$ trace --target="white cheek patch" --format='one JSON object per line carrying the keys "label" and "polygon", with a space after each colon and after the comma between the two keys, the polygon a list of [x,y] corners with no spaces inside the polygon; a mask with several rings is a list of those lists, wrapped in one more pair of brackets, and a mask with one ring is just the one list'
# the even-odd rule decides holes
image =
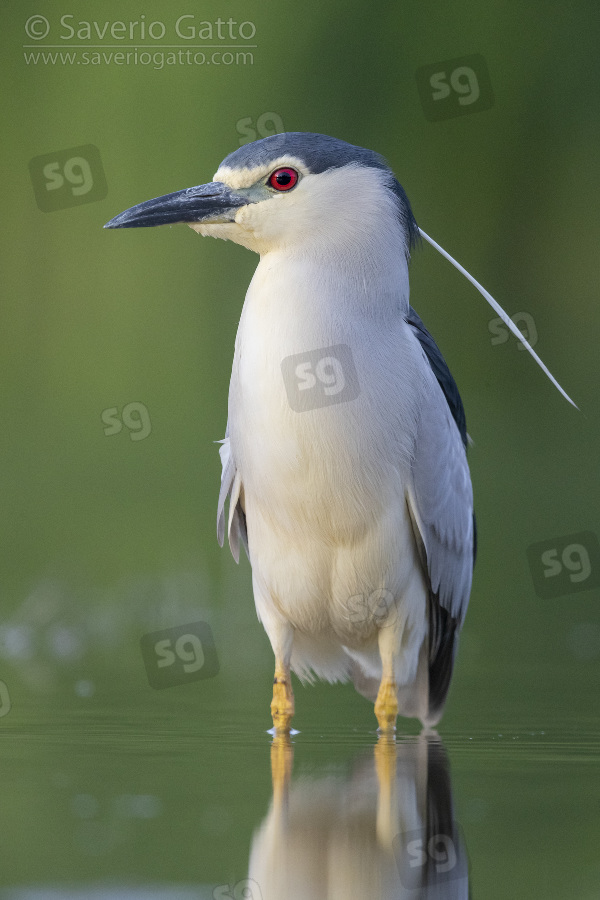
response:
{"label": "white cheek patch", "polygon": [[269,215],[265,220],[263,212],[261,208],[265,203],[271,203],[273,199],[269,198],[269,200],[243,207],[238,210],[235,215],[235,224],[246,232],[253,233],[257,230],[262,232],[265,224],[269,225]]}
{"label": "white cheek patch", "polygon": [[213,181],[224,183],[233,189],[247,188],[264,178],[277,167],[294,167],[301,175],[308,175],[309,171],[302,161],[293,156],[285,155],[271,161],[266,165],[257,166],[252,168],[235,169],[227,166],[220,167],[213,177]]}

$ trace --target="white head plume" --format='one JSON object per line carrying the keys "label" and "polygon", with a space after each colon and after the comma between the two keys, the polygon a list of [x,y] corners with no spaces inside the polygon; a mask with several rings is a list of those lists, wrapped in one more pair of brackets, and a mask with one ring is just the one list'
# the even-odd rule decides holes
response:
{"label": "white head plume", "polygon": [[419,227],[419,234],[451,263],[473,284],[511,331],[526,348],[547,376],[567,401],[578,410],[577,406],[557,381],[514,323],[503,309],[491,295],[474,277],[434,240]]}

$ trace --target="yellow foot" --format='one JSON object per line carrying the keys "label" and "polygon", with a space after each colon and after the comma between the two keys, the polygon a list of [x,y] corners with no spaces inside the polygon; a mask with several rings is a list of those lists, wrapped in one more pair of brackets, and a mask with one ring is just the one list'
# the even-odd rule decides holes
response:
{"label": "yellow foot", "polygon": [[382,678],[374,708],[381,732],[394,732],[398,713],[397,690],[395,681],[390,678]]}
{"label": "yellow foot", "polygon": [[274,727],[277,732],[289,732],[295,709],[293,692],[290,681],[289,678],[279,677],[275,677],[273,687],[273,698],[271,704],[271,713]]}

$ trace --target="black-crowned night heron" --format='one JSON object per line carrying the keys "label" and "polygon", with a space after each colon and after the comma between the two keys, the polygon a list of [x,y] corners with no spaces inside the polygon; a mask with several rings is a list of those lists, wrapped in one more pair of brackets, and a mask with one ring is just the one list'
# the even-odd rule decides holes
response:
{"label": "black-crowned night heron", "polygon": [[[464,412],[457,386],[434,340],[409,303],[408,259],[420,232],[405,193],[385,161],[376,153],[321,134],[285,133],[245,145],[225,158],[212,182],[142,203],[112,219],[107,228],[151,226],[184,222],[200,234],[229,239],[261,254],[246,296],[237,335],[230,388],[228,426],[221,450],[223,469],[218,514],[218,537],[224,542],[224,502],[229,498],[229,544],[237,561],[241,538],[251,561],[256,609],[273,647],[276,663],[271,711],[276,731],[288,731],[294,711],[291,669],[303,680],[353,681],[358,690],[373,701],[381,730],[393,730],[399,712],[433,726],[441,717],[451,678],[458,637],[468,604],[475,553],[475,527]],[[493,308],[535,356],[514,324],[497,304]],[[496,302],[478,285],[492,306]]]}

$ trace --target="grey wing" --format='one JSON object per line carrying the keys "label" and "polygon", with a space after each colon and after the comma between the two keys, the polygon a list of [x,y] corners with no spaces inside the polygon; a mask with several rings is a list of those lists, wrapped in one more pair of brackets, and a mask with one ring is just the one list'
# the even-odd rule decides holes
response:
{"label": "grey wing", "polygon": [[229,498],[228,534],[230,549],[235,561],[239,563],[239,543],[241,538],[247,555],[249,555],[246,518],[241,499],[242,484],[240,474],[236,467],[230,444],[228,424],[225,437],[221,442],[219,450],[222,466],[221,485],[218,503],[217,520],[217,536],[221,548],[224,542],[225,522],[225,502]]}
{"label": "grey wing", "polygon": [[[412,469],[412,483],[408,496],[408,504],[417,541],[430,584],[429,601],[429,699],[430,719],[435,720],[441,713],[450,682],[459,630],[464,620],[470,593],[474,560],[475,534],[472,488],[461,426],[457,421],[439,376],[431,362],[427,349],[420,340],[430,385],[420,410]],[[434,343],[439,359],[443,359]]]}

